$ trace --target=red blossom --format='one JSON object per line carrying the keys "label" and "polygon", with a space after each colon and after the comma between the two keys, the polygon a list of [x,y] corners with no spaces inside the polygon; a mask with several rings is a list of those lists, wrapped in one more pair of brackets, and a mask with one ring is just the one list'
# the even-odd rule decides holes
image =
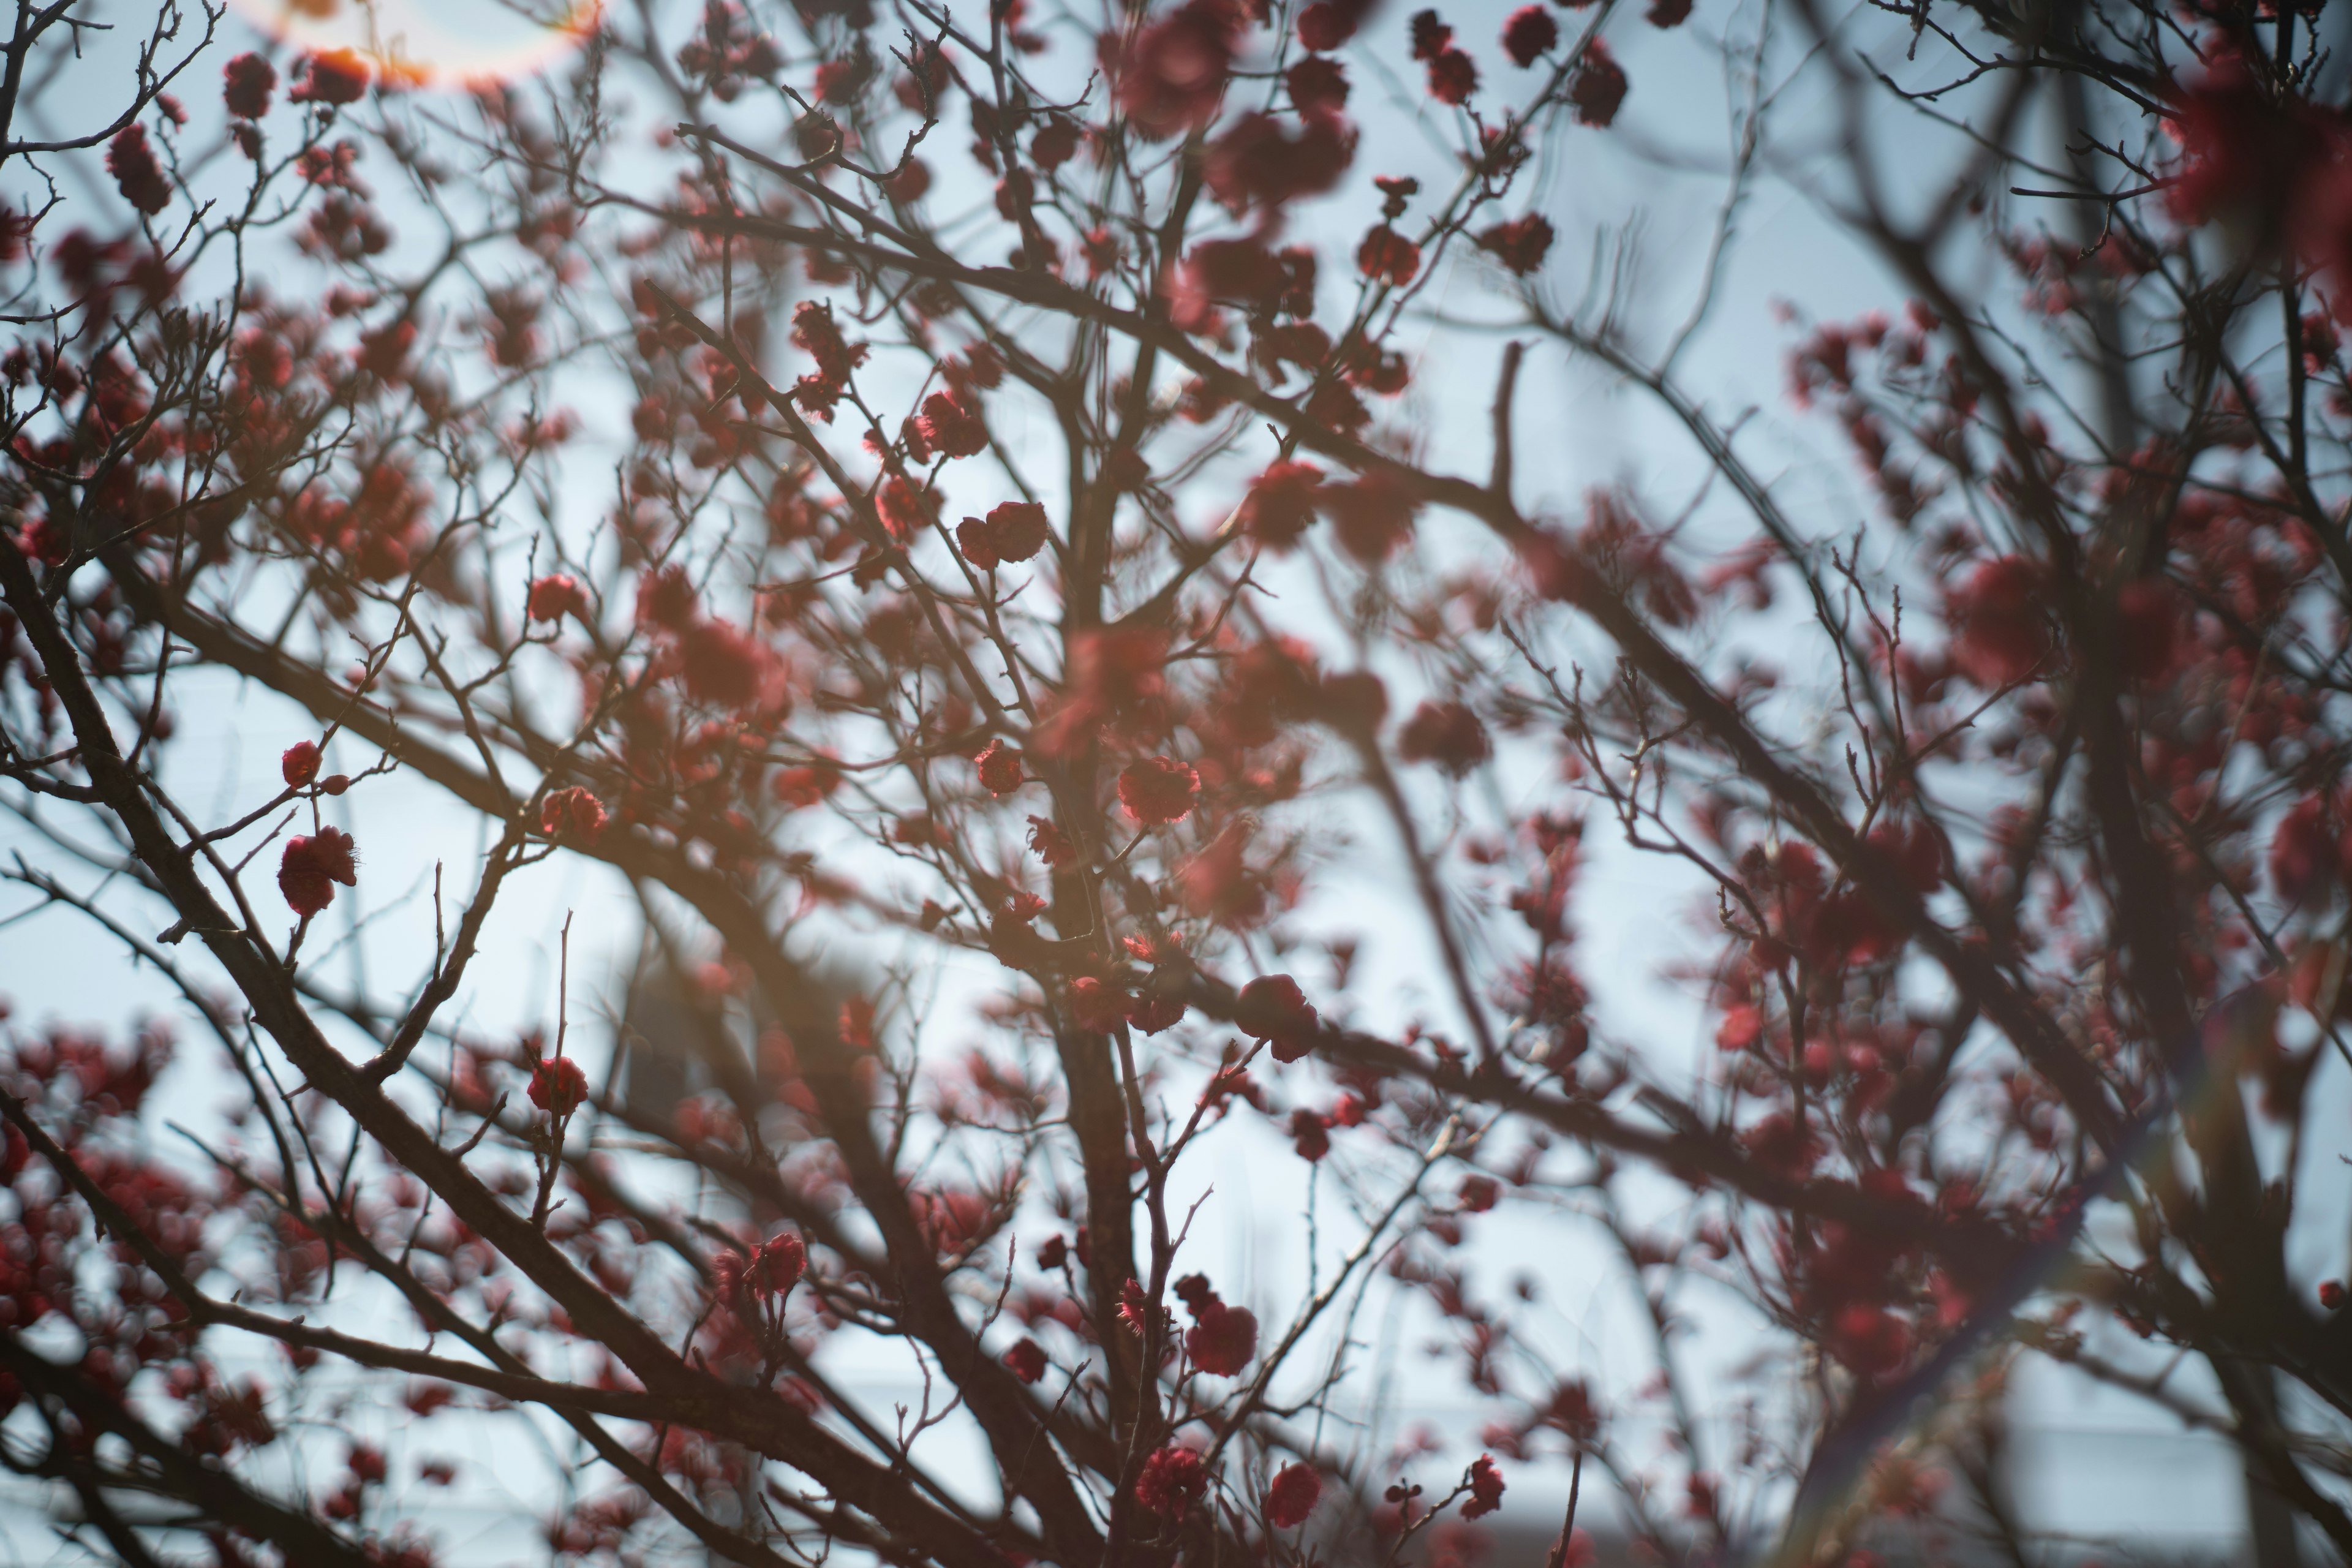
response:
{"label": "red blossom", "polygon": [[966,517],[955,531],[960,552],[975,565],[989,571],[1004,562],[1026,562],[1040,552],[1050,538],[1050,525],[1043,505],[1030,502],[1004,502],[992,509],[984,520]]}
{"label": "red blossom", "polygon": [[316,742],[306,740],[296,743],[281,753],[281,775],[289,787],[299,788],[310,784],[318,777],[321,761],[320,748]]}
{"label": "red blossom", "polygon": [[564,574],[550,574],[535,579],[530,585],[527,602],[527,614],[534,620],[558,620],[568,614],[585,618],[589,607],[585,592],[574,578]]}
{"label": "red blossom", "polygon": [[1030,825],[1029,844],[1050,868],[1076,863],[1078,857],[1077,848],[1053,821],[1045,817],[1032,816],[1027,819]]}
{"label": "red blossom", "polygon": [[1157,141],[1205,126],[1216,113],[1233,62],[1242,11],[1232,0],[1192,0],[1143,30],[1123,52],[1110,37],[1104,40],[1104,61],[1119,107],[1141,135]]}
{"label": "red blossom", "polygon": [[1256,207],[1277,207],[1300,197],[1321,194],[1334,188],[1352,157],[1355,142],[1353,132],[1334,115],[1318,114],[1304,116],[1295,137],[1276,116],[1259,113],[1243,116],[1212,143],[1202,164],[1203,179],[1212,195],[1236,216]]}
{"label": "red blossom", "polygon": [[1495,256],[1507,270],[1517,276],[1527,276],[1540,268],[1556,236],[1552,226],[1540,215],[1530,214],[1490,226],[1478,236],[1478,247]]}
{"label": "red blossom", "polygon": [[973,456],[987,448],[988,433],[976,407],[953,393],[939,392],[926,397],[917,424],[923,437],[938,452],[952,459]]}
{"label": "red blossom", "polygon": [[1126,1020],[1127,1001],[1116,987],[1092,976],[1084,976],[1070,982],[1067,992],[1070,1018],[1079,1030],[1091,1034],[1103,1034],[1114,1031]]}
{"label": "red blossom", "polygon": [[1347,103],[1350,89],[1341,62],[1321,56],[1308,56],[1292,65],[1284,77],[1293,105],[1304,113],[1336,114]]}
{"label": "red blossom", "polygon": [[1001,796],[1012,794],[1021,788],[1026,777],[1022,752],[1006,745],[1001,739],[992,741],[973,759],[981,784],[993,794]]}
{"label": "red blossom", "polygon": [[1078,122],[1066,116],[1055,115],[1037,130],[1031,140],[1031,159],[1040,173],[1049,174],[1074,156],[1079,144],[1080,130]]}
{"label": "red blossom", "polygon": [[904,542],[929,527],[938,515],[938,499],[927,487],[919,487],[901,476],[893,474],[883,482],[875,498],[877,513],[892,538]]}
{"label": "red blossom", "polygon": [[771,657],[766,647],[724,619],[706,619],[694,622],[677,635],[685,687],[695,700],[727,708],[747,708],[758,699]]}
{"label": "red blossom", "polygon": [[1441,19],[1439,13],[1433,9],[1424,9],[1411,16],[1409,26],[1412,58],[1419,63],[1433,60],[1451,46],[1454,29]]}
{"label": "red blossom", "polygon": [[1257,476],[1239,510],[1240,521],[1250,535],[1276,551],[1291,549],[1313,521],[1316,500],[1325,478],[1324,470],[1313,464],[1287,459],[1276,461]]}
{"label": "red blossom", "polygon": [[231,116],[256,121],[268,114],[278,79],[276,68],[268,59],[250,51],[235,56],[224,68],[224,102]]}
{"label": "red blossom", "polygon": [[1461,1514],[1465,1520],[1474,1520],[1496,1511],[1501,1505],[1505,1483],[1492,1458],[1483,1454],[1469,1466],[1464,1481],[1470,1490],[1472,1499],[1462,1506]]}
{"label": "red blossom", "polygon": [[1191,812],[1201,784],[1196,769],[1176,759],[1156,755],[1129,764],[1118,776],[1118,795],[1126,811],[1139,823],[1150,826],[1171,824],[1181,820]]}
{"label": "red blossom", "polygon": [[1591,37],[1570,87],[1568,97],[1576,109],[1580,123],[1604,128],[1612,122],[1628,90],[1627,79],[1601,37]]}
{"label": "red blossom", "polygon": [[1489,758],[1492,746],[1484,724],[1465,703],[1423,701],[1399,732],[1398,752],[1407,762],[1430,762],[1458,778]]}
{"label": "red blossom", "polygon": [[1006,1352],[1003,1358],[1004,1363],[1023,1383],[1034,1384],[1040,1381],[1048,1366],[1044,1351],[1031,1338],[1024,1337]]}
{"label": "red blossom", "polygon": [[2052,639],[2040,601],[2043,573],[2038,563],[2012,554],[1982,562],[1949,597],[1950,617],[1954,628],[1953,657],[1961,670],[1980,686],[1990,689],[2015,684],[2036,673],[2052,650]]}
{"label": "red blossom", "polygon": [[1341,546],[1359,561],[1376,565],[1405,542],[1412,531],[1414,510],[1411,496],[1387,474],[1374,471],[1346,484],[1328,487],[1323,495],[1323,508],[1331,520]]}
{"label": "red blossom", "polygon": [[1478,87],[1478,72],[1472,58],[1460,48],[1447,47],[1429,61],[1427,68],[1427,85],[1431,96],[1444,103],[1458,106],[1467,103]]}
{"label": "red blossom", "polygon": [[1308,1463],[1294,1463],[1282,1468],[1268,1484],[1264,1501],[1264,1514],[1269,1528],[1288,1529],[1301,1524],[1311,1514],[1321,1494],[1323,1483],[1319,1472]]}
{"label": "red blossom", "polygon": [[541,803],[541,831],[550,838],[590,839],[602,831],[608,818],[605,807],[593,793],[580,785],[551,792]]}
{"label": "red blossom", "polygon": [[1331,1124],[1326,1117],[1302,1106],[1292,1112],[1287,1125],[1298,1155],[1311,1163],[1318,1163],[1328,1153],[1331,1146],[1328,1132]]}
{"label": "red blossom", "polygon": [[1255,1356],[1258,1330],[1257,1319],[1248,1310],[1228,1307],[1213,1295],[1193,1308],[1196,1321],[1185,1335],[1185,1349],[1197,1368],[1214,1376],[1237,1376]]}
{"label": "red blossom", "polygon": [[838,394],[866,357],[870,347],[863,342],[852,345],[843,337],[827,301],[803,301],[794,310],[791,341],[816,362],[818,378]]}
{"label": "red blossom", "polygon": [[1559,36],[1558,24],[1542,5],[1528,5],[1513,13],[1506,23],[1502,35],[1503,47],[1515,64],[1523,68],[1530,66],[1558,43]]}
{"label": "red blossom", "polygon": [[1417,274],[1420,263],[1420,247],[1384,223],[1368,231],[1357,251],[1359,270],[1366,277],[1400,286],[1409,282]]}
{"label": "red blossom", "polygon": [[1286,974],[1257,978],[1243,987],[1236,1012],[1236,1023],[1245,1033],[1266,1039],[1270,1054],[1279,1063],[1287,1064],[1304,1058],[1313,1047],[1321,1025],[1316,1009],[1301,998],[1291,1004],[1297,988]]}
{"label": "red blossom", "polygon": [[328,907],[334,899],[334,883],[352,888],[356,882],[356,847],[352,837],[332,826],[322,826],[315,836],[291,837],[283,851],[278,880],[289,907],[306,920]]}
{"label": "red blossom", "polygon": [[2352,858],[2352,839],[2339,837],[2339,826],[2325,797],[2313,794],[2295,803],[2284,815],[2273,830],[2267,862],[2272,884],[2282,900],[2292,907],[2321,900],[2331,895]]}
{"label": "red blossom", "polygon": [[743,1270],[743,1279],[758,1299],[782,1300],[805,1273],[807,1257],[805,1244],[798,1234],[784,1232],[754,1248]]}
{"label": "red blossom", "polygon": [[559,1057],[534,1063],[527,1092],[532,1104],[558,1120],[568,1115],[587,1099],[585,1076],[575,1060],[567,1057]]}
{"label": "red blossom", "polygon": [[1372,8],[1376,0],[1316,0],[1297,13],[1297,35],[1302,47],[1309,51],[1329,51],[1339,48],[1353,36]]}

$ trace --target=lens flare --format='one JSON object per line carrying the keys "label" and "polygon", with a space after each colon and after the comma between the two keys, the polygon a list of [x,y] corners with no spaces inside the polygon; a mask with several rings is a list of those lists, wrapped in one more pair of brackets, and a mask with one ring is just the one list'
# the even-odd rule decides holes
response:
{"label": "lens flare", "polygon": [[601,0],[231,0],[238,13],[279,39],[306,52],[356,60],[376,80],[410,87],[476,87],[488,85],[539,71],[577,47],[593,32],[601,15]]}

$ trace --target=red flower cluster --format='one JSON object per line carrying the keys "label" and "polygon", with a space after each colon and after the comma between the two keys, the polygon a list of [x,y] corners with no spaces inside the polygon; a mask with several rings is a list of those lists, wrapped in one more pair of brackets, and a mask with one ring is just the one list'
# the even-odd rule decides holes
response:
{"label": "red flower cluster", "polygon": [[[1298,105],[1307,112],[1297,136],[1290,135],[1277,117],[1259,112],[1243,117],[1210,145],[1203,165],[1203,179],[1212,195],[1237,216],[1255,207],[1276,208],[1300,197],[1321,194],[1335,187],[1352,157],[1355,144],[1353,131],[1330,111],[1328,86],[1319,89],[1310,77],[1307,96],[1318,101]],[[1344,80],[1339,85],[1339,97],[1345,99]]]}
{"label": "red flower cluster", "polygon": [[105,163],[125,199],[140,211],[150,216],[161,212],[170,200],[170,188],[149,142],[144,127],[134,123],[117,133],[110,142]]}
{"label": "red flower cluster", "polygon": [[1443,102],[1457,106],[1465,103],[1477,89],[1476,66],[1468,55],[1452,43],[1454,32],[1433,9],[1418,12],[1410,22],[1413,59],[1427,63],[1427,82],[1430,94]]}
{"label": "red flower cluster", "polygon": [[957,545],[965,558],[982,570],[992,570],[1005,562],[1019,563],[1033,559],[1043,550],[1050,536],[1050,525],[1044,506],[1030,502],[1003,502],[990,510],[985,519],[966,517],[956,530]]}
{"label": "red flower cluster", "polygon": [[541,803],[541,830],[549,838],[591,839],[603,829],[607,820],[607,810],[595,795],[583,786],[572,786],[551,792]]}
{"label": "red flower cluster", "polygon": [[328,826],[313,836],[292,837],[285,847],[278,879],[281,892],[290,908],[306,920],[328,907],[334,899],[334,884],[356,886],[355,845],[351,836]]}
{"label": "red flower cluster", "polygon": [[1201,1455],[1190,1448],[1171,1445],[1158,1449],[1148,1458],[1134,1487],[1136,1499],[1147,1510],[1166,1519],[1179,1519],[1205,1491],[1208,1479]]}
{"label": "red flower cluster", "polygon": [[794,389],[795,402],[811,418],[830,422],[835,402],[846,390],[854,372],[866,358],[870,346],[862,342],[852,344],[845,339],[834,319],[829,302],[806,300],[795,307],[791,338],[794,344],[816,362],[815,373],[799,377]]}

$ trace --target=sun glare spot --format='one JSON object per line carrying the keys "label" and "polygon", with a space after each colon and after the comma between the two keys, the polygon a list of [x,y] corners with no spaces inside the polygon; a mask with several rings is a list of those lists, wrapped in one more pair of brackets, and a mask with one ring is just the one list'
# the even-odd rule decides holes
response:
{"label": "sun glare spot", "polygon": [[586,40],[601,16],[601,0],[231,0],[240,14],[278,38],[306,52],[357,61],[374,79],[413,87],[478,87],[514,79],[543,68]]}

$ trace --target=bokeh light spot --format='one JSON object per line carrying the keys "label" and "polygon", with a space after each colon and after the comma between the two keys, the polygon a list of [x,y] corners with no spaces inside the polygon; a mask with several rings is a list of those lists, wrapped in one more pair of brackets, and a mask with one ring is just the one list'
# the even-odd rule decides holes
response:
{"label": "bokeh light spot", "polygon": [[530,75],[575,49],[593,32],[601,15],[600,0],[231,0],[239,14],[274,37],[305,52],[356,58],[374,79],[413,87],[478,87]]}

